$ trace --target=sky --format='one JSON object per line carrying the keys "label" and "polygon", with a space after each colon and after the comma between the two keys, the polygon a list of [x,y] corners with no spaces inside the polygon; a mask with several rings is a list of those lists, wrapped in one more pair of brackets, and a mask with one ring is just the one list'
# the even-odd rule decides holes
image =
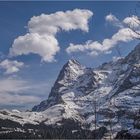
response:
{"label": "sky", "polygon": [[[4,2],[0,1],[0,109],[4,108],[11,109],[19,109],[24,110],[29,109],[43,100],[47,99],[50,91],[62,67],[69,59],[73,58],[79,61],[83,65],[94,68],[104,63],[127,55],[136,45],[139,41],[134,39],[136,36],[132,30],[128,27],[132,26],[137,31],[139,27],[133,19],[137,20],[136,12],[139,7],[138,2],[124,2],[118,1],[114,2],[108,1],[101,2],[91,1],[44,1],[40,2],[38,1],[30,2],[26,1],[22,2],[18,1],[12,2]],[[116,48],[120,48],[121,55],[119,55]]]}

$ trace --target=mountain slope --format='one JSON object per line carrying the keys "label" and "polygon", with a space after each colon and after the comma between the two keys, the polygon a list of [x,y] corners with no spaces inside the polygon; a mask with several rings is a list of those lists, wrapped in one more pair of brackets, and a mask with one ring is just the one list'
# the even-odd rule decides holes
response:
{"label": "mountain slope", "polygon": [[[44,127],[49,126],[58,128],[58,127],[63,126],[63,128],[68,129],[68,122],[72,121],[73,123],[71,131],[78,132],[80,134],[87,131],[91,134],[89,138],[97,138],[102,131],[100,138],[104,135],[107,129],[109,135],[117,135],[118,138],[121,138],[116,134],[123,134],[118,132],[125,129],[129,129],[129,134],[133,132],[132,136],[135,138],[134,134],[138,136],[140,131],[139,129],[140,111],[140,47],[140,43],[129,55],[124,58],[119,59],[115,61],[108,62],[96,68],[87,68],[83,66],[77,61],[73,59],[69,60],[63,67],[55,83],[50,92],[48,99],[43,101],[38,105],[33,107],[32,112],[20,112],[0,111],[0,119],[5,120],[9,120],[13,122],[24,126],[28,124],[40,127],[40,125]],[[74,124],[78,124],[78,128],[74,128]],[[82,138],[86,138],[86,135],[82,137]],[[122,133],[125,135],[126,131]],[[72,137],[69,138],[74,138],[71,132]],[[68,138],[66,137],[60,137],[63,138]],[[77,129],[80,128],[80,130]]]}

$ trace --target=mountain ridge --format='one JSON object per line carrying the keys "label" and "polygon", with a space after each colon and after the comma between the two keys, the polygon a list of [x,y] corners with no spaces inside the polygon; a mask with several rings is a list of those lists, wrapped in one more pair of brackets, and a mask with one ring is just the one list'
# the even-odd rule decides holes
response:
{"label": "mountain ridge", "polygon": [[[72,80],[72,78],[76,78],[77,77],[75,73],[78,69],[76,69],[73,73],[72,70],[69,68],[73,65],[75,65],[79,66],[79,69],[82,69],[81,74],[85,72],[83,71],[90,71],[89,74],[91,74],[92,76],[92,74],[98,76],[95,73],[95,71],[102,69],[108,69],[108,66],[113,67],[115,67],[115,69],[117,68],[113,65],[116,65],[120,68],[118,69],[122,69],[126,72],[127,70],[130,71],[126,68],[129,67],[134,67],[135,69],[136,63],[137,65],[136,61],[132,60],[133,56],[135,59],[137,56],[137,59],[135,60],[139,61],[140,59],[140,44],[138,44],[125,58],[121,58],[116,61],[117,62],[111,61],[107,63],[102,64],[102,65],[95,68],[87,68],[81,65],[77,60],[73,59],[68,60],[68,61],[63,67],[59,74],[57,79],[49,95],[48,100],[46,100],[46,102],[49,101],[50,101],[52,96],[58,94],[53,91],[54,90],[56,90],[57,93],[59,89],[59,86],[64,86],[64,85],[60,83],[61,79],[64,79],[64,76],[62,76],[65,72],[65,71],[69,70],[69,75],[71,71],[71,74],[74,74],[70,77],[70,81],[67,81],[68,79],[68,77],[65,78],[67,82],[69,82],[69,84]],[[33,111],[37,111],[38,110],[34,109],[38,107],[36,105],[33,109]],[[131,83],[126,83],[126,85],[128,85]],[[41,104],[44,103],[45,103],[45,102],[44,100]],[[55,100],[59,97],[57,97],[53,100]],[[94,78],[95,82],[97,79]],[[127,69],[126,71],[123,69]],[[93,78],[95,76],[91,77]],[[66,73],[68,73],[67,71]],[[127,73],[129,73],[128,71]],[[126,80],[127,82],[127,79]]]}
{"label": "mountain ridge", "polygon": [[[32,112],[20,112],[0,111],[0,118],[4,120],[8,119],[9,120],[23,125],[33,125],[39,127],[46,127],[57,128],[61,126],[63,130],[63,128],[68,129],[68,122],[73,121],[71,132],[75,132],[74,125],[78,123],[78,127],[76,130],[80,135],[83,135],[79,132],[90,132],[90,138],[96,138],[101,133],[103,138],[104,133],[113,134],[113,137],[119,137],[118,134],[124,134],[127,132],[122,130],[128,130],[129,136],[131,139],[130,135],[135,135],[134,139],[139,136],[140,130],[138,125],[140,121],[140,84],[140,53],[138,53],[140,49],[140,43],[136,48],[125,57],[117,60],[106,63],[96,68],[87,68],[81,65],[78,61],[73,59],[68,61],[63,67],[59,74],[55,83],[50,92],[48,99],[43,101],[38,105],[33,107]],[[103,130],[97,132],[95,137],[95,130]],[[75,135],[71,133],[71,138],[74,138]]]}

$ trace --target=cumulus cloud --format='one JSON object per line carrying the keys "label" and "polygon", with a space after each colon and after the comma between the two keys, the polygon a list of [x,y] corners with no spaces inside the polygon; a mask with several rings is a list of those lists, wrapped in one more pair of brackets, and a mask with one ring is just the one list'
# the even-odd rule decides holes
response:
{"label": "cumulus cloud", "polygon": [[70,46],[66,49],[67,53],[77,52],[82,51],[80,52],[88,51],[92,51],[93,49],[96,50],[101,50],[99,49],[103,46],[98,42],[97,41],[93,42],[92,40],[87,41],[85,44],[79,44],[75,45],[72,43],[70,43]]}
{"label": "cumulus cloud", "polygon": [[0,68],[4,69],[5,70],[5,74],[10,74],[18,72],[20,69],[21,68],[25,65],[24,64],[23,62],[19,62],[15,60],[14,61],[6,59],[1,62],[0,63]]}
{"label": "cumulus cloud", "polygon": [[66,50],[68,54],[69,52],[69,54],[73,52],[87,52],[87,54],[96,56],[97,55],[101,54],[102,53],[110,53],[112,48],[116,46],[119,42],[126,42],[130,41],[134,39],[134,37],[138,37],[137,36],[131,29],[127,28],[123,28],[123,29],[118,30],[118,32],[114,34],[111,38],[107,38],[102,41],[102,43],[101,43],[97,41],[91,41],[91,40],[86,42],[85,44],[79,44],[75,45],[71,43],[67,49]]}
{"label": "cumulus cloud", "polygon": [[113,26],[117,26],[121,28],[124,28],[127,24],[128,27],[136,29],[134,28],[140,28],[140,21],[138,16],[134,15],[133,15],[129,17],[124,18],[121,22],[115,15],[111,14],[107,15],[105,18],[106,22],[108,22],[112,24]]}
{"label": "cumulus cloud", "polygon": [[102,42],[89,40],[90,41],[87,41],[83,44],[76,44],[70,43],[70,44],[66,50],[66,52],[70,54],[70,53],[77,52],[86,52],[86,54],[94,56],[96,56],[102,53],[109,54],[107,53],[111,53],[111,49],[117,45],[121,42],[128,42],[134,40],[134,38],[139,38],[139,35],[132,30],[132,29],[124,25],[128,25],[133,24],[134,27],[137,28],[136,32],[139,32],[138,27],[139,29],[140,25],[139,22],[138,17],[134,16],[130,17],[126,17],[123,21],[119,21],[114,15],[110,14],[105,17],[106,21],[111,23],[116,26],[120,27],[120,29],[114,34],[113,34],[111,38],[105,38]]}
{"label": "cumulus cloud", "polygon": [[88,19],[94,14],[91,11],[87,10],[76,9],[72,11],[69,11],[69,10],[65,12],[61,11],[51,14],[42,14],[39,16],[33,16],[29,22],[28,24],[29,32],[33,33],[46,34],[50,35],[55,34],[59,31],[62,30],[68,31],[73,30],[80,29],[87,32],[88,30]]}
{"label": "cumulus cloud", "polygon": [[127,17],[123,20],[123,24],[124,23],[130,27],[133,28],[140,28],[140,21],[138,17],[134,15],[133,15],[129,17]]}
{"label": "cumulus cloud", "polygon": [[105,17],[106,21],[111,22],[115,22],[119,21],[116,17],[115,15],[114,17],[114,15],[110,13],[110,14]]}
{"label": "cumulus cloud", "polygon": [[59,44],[55,36],[59,31],[69,31],[79,29],[83,31],[88,32],[88,22],[89,18],[94,14],[89,10],[88,10],[74,9],[76,10],[69,11],[69,10],[64,12],[62,11],[57,12],[52,14],[42,14],[39,16],[33,16],[28,23],[28,31],[30,32],[23,36],[20,36],[14,40],[12,47],[10,50],[10,56],[27,55],[31,53],[36,54],[37,54],[42,57],[42,61],[49,62],[51,62],[55,60],[55,56],[56,54],[60,49]]}
{"label": "cumulus cloud", "polygon": [[111,14],[108,14],[105,18],[106,21],[114,25],[114,26],[122,28],[123,26],[119,19],[114,15],[110,13]]}
{"label": "cumulus cloud", "polygon": [[16,40],[15,38],[12,48],[10,48],[10,55],[13,56],[24,55],[22,54],[27,55],[31,53],[38,54],[40,57],[41,55],[42,61],[48,62],[50,62],[54,61],[54,57],[59,50],[60,49],[58,45],[58,42],[54,36],[42,35],[37,34],[39,33],[29,33],[23,36],[19,36]]}

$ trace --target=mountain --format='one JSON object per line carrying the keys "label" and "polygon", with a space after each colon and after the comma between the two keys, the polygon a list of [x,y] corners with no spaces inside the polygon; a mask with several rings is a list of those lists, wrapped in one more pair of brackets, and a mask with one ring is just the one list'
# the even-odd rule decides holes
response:
{"label": "mountain", "polygon": [[48,99],[43,101],[38,105],[34,106],[31,111],[24,112],[3,110],[0,111],[0,137],[8,137],[7,133],[13,137],[18,134],[22,134],[22,138],[90,138],[98,138],[107,139],[111,137],[120,139],[123,138],[140,138],[140,44],[138,44],[133,51],[128,54],[125,58],[121,58],[104,64],[96,68],[87,68],[83,66],[76,60],[72,59],[67,62],[63,67],[59,74],[57,79],[53,86],[49,95]]}
{"label": "mountain", "polygon": [[96,88],[97,79],[95,75],[96,75],[91,68],[86,68],[80,64],[77,60],[71,59],[65,64],[60,72],[60,73],[49,95],[48,99],[40,103],[40,105],[36,106],[31,110],[36,111],[42,111],[47,109],[47,108],[56,104],[60,104],[65,102],[65,97],[66,98],[67,98],[66,100],[70,100],[73,98],[79,98],[79,97],[87,95],[90,92],[95,88]]}

